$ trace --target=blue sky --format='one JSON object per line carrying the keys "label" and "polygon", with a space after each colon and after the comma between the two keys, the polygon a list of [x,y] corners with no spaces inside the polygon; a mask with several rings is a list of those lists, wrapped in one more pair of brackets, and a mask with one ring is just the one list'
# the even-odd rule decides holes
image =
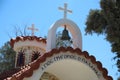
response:
{"label": "blue sky", "polygon": [[117,73],[117,69],[115,65],[115,61],[112,59],[115,55],[112,53],[111,52],[111,48],[110,43],[105,40],[105,35],[101,35],[99,36],[95,34],[91,35],[85,35],[85,30],[84,30],[86,26],[85,23],[90,10],[91,9],[100,9],[99,2],[101,0],[0,0],[0,37],[0,46],[2,46],[6,41],[10,40],[10,36],[9,38],[8,34],[13,38],[15,37],[14,32],[15,32],[14,27],[15,26],[17,26],[21,28],[22,30],[26,24],[29,28],[34,22],[35,26],[39,29],[39,31],[35,33],[35,35],[44,37],[47,33],[51,25],[58,20],[62,18],[63,18],[63,12],[58,10],[58,7],[63,7],[64,5],[64,3],[68,3],[68,8],[74,12],[72,14],[68,14],[68,18],[74,21],[79,27],[82,33],[83,43],[83,50],[85,50],[89,52],[90,54],[95,56],[97,60],[102,62],[103,66],[104,67],[108,69],[108,73],[116,80],[118,75],[116,75]]}

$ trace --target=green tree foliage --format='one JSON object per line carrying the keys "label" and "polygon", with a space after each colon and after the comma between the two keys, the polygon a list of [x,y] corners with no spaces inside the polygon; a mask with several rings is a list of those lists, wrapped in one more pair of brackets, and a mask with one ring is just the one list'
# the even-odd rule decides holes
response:
{"label": "green tree foliage", "polygon": [[120,76],[119,78],[116,80],[120,80]]}
{"label": "green tree foliage", "polygon": [[97,33],[98,35],[100,34],[104,34],[106,36],[106,40],[110,42],[111,44],[112,49],[111,49],[113,53],[114,53],[117,55],[113,58],[117,60],[116,64],[118,68],[119,73],[120,71],[120,0],[101,0],[100,3],[101,9],[97,10],[91,10],[88,17],[86,22],[86,26],[87,26],[85,30],[86,31],[86,35],[87,34]]}
{"label": "green tree foliage", "polygon": [[[16,53],[15,52],[11,47],[9,43],[10,42],[6,42],[0,49],[0,73],[5,72],[3,71],[9,70],[15,68],[15,55]],[[56,45],[58,48],[62,46],[67,47],[67,45],[71,45],[73,43],[71,41],[67,41],[67,43],[61,40],[61,36],[62,36],[61,32],[59,32],[56,34],[57,38],[56,43],[57,41]],[[22,37],[23,35],[26,36],[25,33],[26,35],[26,30],[24,34],[21,30],[21,34],[23,34]],[[20,33],[16,33],[16,36],[20,35]],[[46,36],[45,38],[47,38]],[[16,29],[17,29],[17,28],[16,27]]]}
{"label": "green tree foliage", "polygon": [[[0,49],[0,73],[5,71],[8,70],[16,68],[15,67],[15,55],[16,53],[15,52],[11,47],[9,43],[9,41],[5,43]],[[19,36],[29,36],[29,33],[25,30],[27,30],[27,24],[22,31],[20,28],[21,27],[15,26],[14,27],[14,31],[16,32],[14,32],[16,37]]]}
{"label": "green tree foliage", "polygon": [[0,73],[6,70],[9,70],[14,68],[15,64],[15,53],[11,47],[9,43],[10,42],[6,42],[7,43],[3,44],[5,45],[0,48]]}

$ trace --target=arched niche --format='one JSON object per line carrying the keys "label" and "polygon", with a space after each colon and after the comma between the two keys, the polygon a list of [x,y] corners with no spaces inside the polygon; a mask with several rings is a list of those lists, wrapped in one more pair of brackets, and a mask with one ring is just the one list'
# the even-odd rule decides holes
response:
{"label": "arched niche", "polygon": [[76,24],[72,21],[68,19],[61,19],[57,21],[50,27],[50,28],[48,32],[47,41],[47,50],[45,51],[49,51],[53,49],[54,48],[56,48],[56,32],[57,28],[62,27],[65,25],[67,26],[67,30],[71,33],[72,37],[73,44],[73,48],[80,48],[82,51],[82,37],[79,27],[76,25],[78,24]]}
{"label": "arched niche", "polygon": [[111,76],[108,76],[108,73],[106,69],[102,67],[102,65],[98,60],[97,62],[94,56],[89,56],[89,54],[85,51],[81,52],[81,50],[77,48],[78,49],[74,49],[69,47],[66,48],[62,47],[58,49],[54,49],[42,56],[36,61],[31,64],[31,65],[27,67],[32,69],[29,69],[22,74],[24,75],[20,75],[15,78],[19,79],[24,78],[23,80],[39,80],[41,79],[43,74],[45,73],[43,72],[47,72],[54,75],[55,76],[59,79],[62,80],[113,80]]}
{"label": "arched niche", "polygon": [[[47,67],[44,71],[45,72],[46,72],[50,73],[54,75],[60,80],[100,80],[96,75],[89,67],[82,63],[78,61],[70,59],[65,59],[67,60],[60,60],[58,61],[53,63]],[[50,80],[49,78],[48,80]]]}

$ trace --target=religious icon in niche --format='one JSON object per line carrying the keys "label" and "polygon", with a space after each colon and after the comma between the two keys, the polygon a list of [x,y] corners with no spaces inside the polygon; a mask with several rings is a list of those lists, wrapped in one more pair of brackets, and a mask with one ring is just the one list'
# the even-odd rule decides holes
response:
{"label": "religious icon in niche", "polygon": [[33,51],[32,60],[33,61],[37,59],[40,55],[40,52],[38,51]]}
{"label": "religious icon in niche", "polygon": [[24,50],[20,50],[18,53],[17,64],[17,66],[24,66],[24,58],[25,60],[24,54]]}
{"label": "religious icon in niche", "polygon": [[46,72],[44,72],[40,79],[41,80],[59,80],[56,76],[50,73]]}

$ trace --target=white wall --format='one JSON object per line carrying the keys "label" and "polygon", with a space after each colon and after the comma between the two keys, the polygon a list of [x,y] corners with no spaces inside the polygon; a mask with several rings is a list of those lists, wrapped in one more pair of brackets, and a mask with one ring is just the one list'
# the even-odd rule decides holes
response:
{"label": "white wall", "polygon": [[78,26],[76,25],[78,24],[76,24],[72,21],[68,19],[61,19],[57,21],[51,26],[51,27],[48,32],[47,41],[47,51],[49,51],[53,49],[54,48],[56,48],[56,31],[58,27],[62,27],[62,26],[66,25],[68,30],[69,30],[72,36],[73,40],[73,48],[80,48],[82,51],[82,38],[80,30]]}

